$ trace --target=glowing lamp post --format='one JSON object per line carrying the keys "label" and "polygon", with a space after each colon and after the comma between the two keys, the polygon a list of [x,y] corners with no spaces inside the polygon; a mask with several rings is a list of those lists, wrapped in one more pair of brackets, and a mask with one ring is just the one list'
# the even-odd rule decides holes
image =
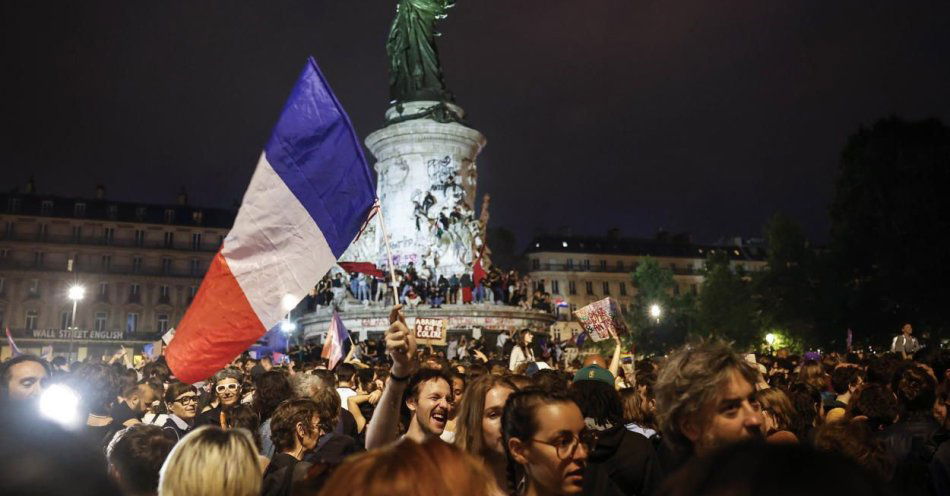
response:
{"label": "glowing lamp post", "polygon": [[70,328],[75,328],[76,314],[77,310],[78,302],[84,298],[85,292],[85,287],[78,285],[74,285],[68,289],[68,299],[72,300],[73,306],[71,317]]}
{"label": "glowing lamp post", "polygon": [[659,304],[652,304],[649,309],[649,315],[653,318],[658,324],[662,315],[662,309]]}

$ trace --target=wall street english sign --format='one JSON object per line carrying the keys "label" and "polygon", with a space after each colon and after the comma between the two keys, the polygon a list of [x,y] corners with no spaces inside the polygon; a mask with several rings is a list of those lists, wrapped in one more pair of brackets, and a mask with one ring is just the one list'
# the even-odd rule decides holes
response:
{"label": "wall street english sign", "polygon": [[88,341],[101,341],[122,340],[125,338],[123,330],[102,330],[102,331],[86,329],[35,329],[33,330],[22,330],[17,333],[19,338],[26,339],[42,339],[65,340]]}

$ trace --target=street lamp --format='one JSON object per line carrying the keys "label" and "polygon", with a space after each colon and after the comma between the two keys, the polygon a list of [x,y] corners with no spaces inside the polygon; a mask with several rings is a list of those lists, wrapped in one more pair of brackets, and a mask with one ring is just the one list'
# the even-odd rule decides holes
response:
{"label": "street lamp", "polygon": [[772,333],[768,333],[765,337],[765,339],[770,348],[772,346],[776,340],[776,336]]}
{"label": "street lamp", "polygon": [[286,314],[288,313],[296,307],[298,302],[297,298],[293,295],[288,293],[283,296],[281,302],[282,307]]}
{"label": "street lamp", "polygon": [[80,285],[72,285],[68,290],[68,298],[73,301],[73,307],[72,311],[71,318],[70,328],[75,328],[76,314],[78,302],[84,298],[85,292],[85,288]]}
{"label": "street lamp", "polygon": [[659,304],[654,303],[650,306],[649,311],[650,316],[655,319],[658,324],[662,314],[662,310]]}

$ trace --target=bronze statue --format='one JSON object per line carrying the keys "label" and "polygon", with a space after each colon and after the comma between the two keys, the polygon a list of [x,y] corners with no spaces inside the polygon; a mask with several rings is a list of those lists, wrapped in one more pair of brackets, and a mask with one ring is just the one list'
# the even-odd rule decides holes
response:
{"label": "bronze statue", "polygon": [[395,16],[387,42],[387,51],[390,61],[390,99],[393,104],[424,100],[428,101],[447,102],[453,101],[453,97],[445,85],[435,39],[439,34],[435,30],[435,21],[446,17],[446,10],[454,5],[454,0],[399,0]]}

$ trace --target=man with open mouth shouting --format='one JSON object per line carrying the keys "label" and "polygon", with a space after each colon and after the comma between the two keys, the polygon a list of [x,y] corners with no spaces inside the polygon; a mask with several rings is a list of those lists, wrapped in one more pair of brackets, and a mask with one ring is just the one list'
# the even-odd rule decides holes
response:
{"label": "man with open mouth shouting", "polygon": [[413,334],[406,325],[401,312],[401,306],[395,306],[390,315],[391,326],[386,333],[387,351],[394,360],[390,376],[373,416],[367,427],[366,446],[368,450],[384,446],[398,439],[401,429],[405,437],[419,443],[431,437],[439,437],[443,432],[451,414],[452,387],[449,377],[442,371],[430,369],[419,369],[416,357],[416,344]]}

